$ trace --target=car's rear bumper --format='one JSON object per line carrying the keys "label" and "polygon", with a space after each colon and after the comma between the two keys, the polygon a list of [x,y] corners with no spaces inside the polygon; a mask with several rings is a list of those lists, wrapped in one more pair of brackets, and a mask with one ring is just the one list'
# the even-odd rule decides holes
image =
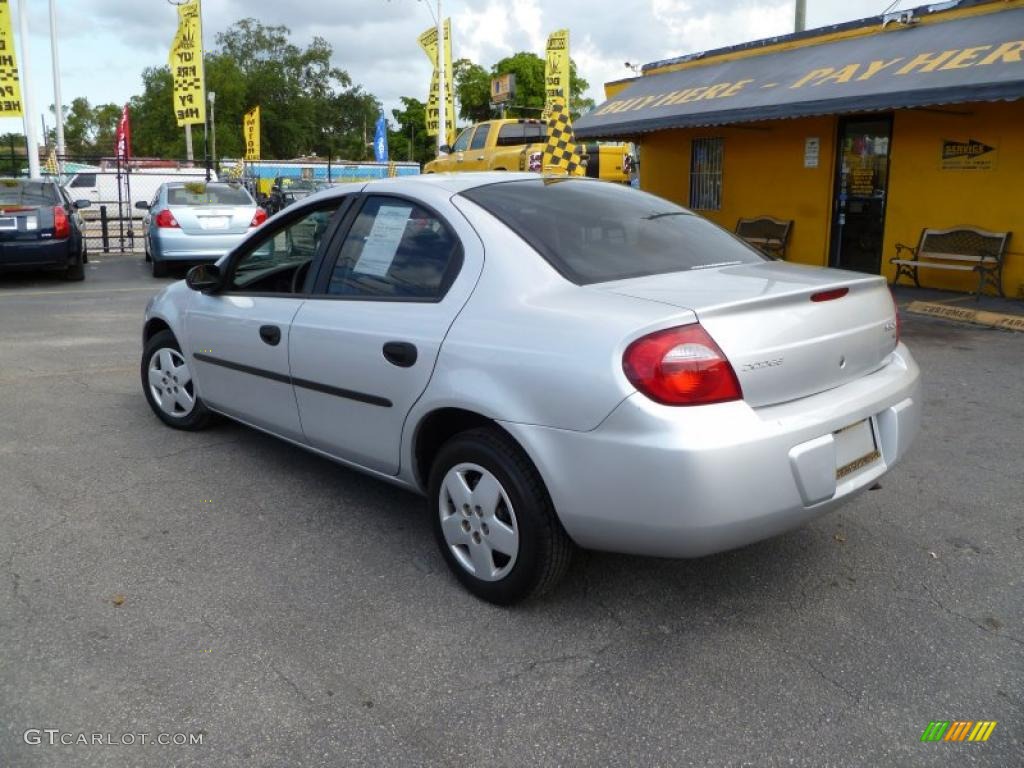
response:
{"label": "car's rear bumper", "polygon": [[0,242],[0,269],[64,268],[68,265],[70,257],[74,252],[72,239],[32,241],[14,241]]}
{"label": "car's rear bumper", "polygon": [[[579,545],[589,548],[667,557],[694,557],[735,548],[779,534],[834,509],[874,483],[905,454],[919,427],[921,407],[919,370],[908,350],[900,345],[882,369],[843,386],[789,403],[753,409],[741,401],[687,409],[658,405],[637,392],[622,402],[598,428],[586,433],[505,422],[504,426],[519,440],[539,468],[565,529]],[[875,462],[838,480],[832,433],[863,419],[872,420],[881,456]]]}
{"label": "car's rear bumper", "polygon": [[158,261],[207,262],[213,262],[234,248],[246,238],[251,230],[243,233],[202,235],[198,234],[186,234],[178,230],[158,229],[151,240],[152,245],[151,256]]}

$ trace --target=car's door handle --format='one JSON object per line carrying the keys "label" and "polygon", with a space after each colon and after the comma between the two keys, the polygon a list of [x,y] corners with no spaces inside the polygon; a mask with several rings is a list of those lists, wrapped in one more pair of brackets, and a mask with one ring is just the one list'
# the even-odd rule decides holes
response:
{"label": "car's door handle", "polygon": [[276,346],[281,341],[281,331],[279,327],[272,325],[264,325],[260,327],[259,332],[261,339],[266,343],[272,346]]}
{"label": "car's door handle", "polygon": [[389,362],[399,367],[410,367],[414,365],[418,356],[417,348],[413,344],[405,342],[398,342],[392,341],[384,344],[383,349],[383,355]]}
{"label": "car's door handle", "polygon": [[485,155],[481,155],[476,158],[478,161],[482,161],[485,159]]}

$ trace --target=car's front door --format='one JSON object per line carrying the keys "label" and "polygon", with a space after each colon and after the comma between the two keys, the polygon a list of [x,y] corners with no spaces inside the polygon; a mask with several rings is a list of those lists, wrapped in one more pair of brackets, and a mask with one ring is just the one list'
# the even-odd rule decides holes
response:
{"label": "car's front door", "polygon": [[210,407],[245,422],[290,439],[302,441],[303,435],[289,370],[289,333],[292,321],[306,299],[306,276],[315,266],[340,217],[342,204],[336,198],[331,203],[301,210],[252,239],[227,263],[224,289],[215,293],[194,295],[184,320],[200,394]]}
{"label": "car's front door", "polygon": [[295,391],[307,443],[330,454],[385,474],[398,473],[403,421],[429,381],[443,338],[472,290],[483,262],[480,240],[464,220],[448,220],[426,205],[399,196],[371,195],[360,200],[360,207],[335,257],[327,260],[315,293],[297,312],[292,324],[290,354]]}

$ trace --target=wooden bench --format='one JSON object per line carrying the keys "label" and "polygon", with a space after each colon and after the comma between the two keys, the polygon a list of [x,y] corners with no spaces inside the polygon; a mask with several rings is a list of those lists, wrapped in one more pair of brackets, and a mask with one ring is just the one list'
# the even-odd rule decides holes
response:
{"label": "wooden bench", "polygon": [[[911,278],[916,286],[920,287],[918,271],[922,269],[937,269],[974,272],[978,273],[978,284],[977,295],[979,299],[986,286],[991,285],[1000,296],[1004,296],[1002,285],[1002,266],[1011,232],[996,233],[973,227],[961,226],[948,229],[923,229],[917,247],[896,244],[897,256],[890,259],[890,264],[895,265],[897,270],[893,280],[894,286],[902,275]],[[911,258],[900,258],[904,252],[910,253]]]}
{"label": "wooden bench", "polygon": [[767,216],[761,216],[754,218],[742,218],[737,222],[735,233],[748,243],[772,258],[784,259],[790,233],[793,224],[793,220],[782,220]]}

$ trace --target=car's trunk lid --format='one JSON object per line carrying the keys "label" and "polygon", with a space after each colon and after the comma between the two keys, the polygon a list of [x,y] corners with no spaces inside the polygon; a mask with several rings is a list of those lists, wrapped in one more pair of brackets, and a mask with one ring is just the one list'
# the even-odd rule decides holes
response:
{"label": "car's trunk lid", "polygon": [[[773,262],[694,270],[604,283],[594,288],[692,310],[729,359],[739,379],[745,400],[754,407],[784,402],[834,388],[879,368],[895,347],[896,333],[894,305],[884,280],[877,276]],[[811,300],[829,291],[846,288],[845,295],[825,300]]]}
{"label": "car's trunk lid", "polygon": [[171,205],[170,211],[184,233],[192,235],[214,235],[246,233],[256,212],[256,207],[246,208],[234,206],[217,206]]}
{"label": "car's trunk lid", "polygon": [[0,204],[0,242],[24,240],[34,240],[53,236],[54,228],[54,206],[48,206]]}

